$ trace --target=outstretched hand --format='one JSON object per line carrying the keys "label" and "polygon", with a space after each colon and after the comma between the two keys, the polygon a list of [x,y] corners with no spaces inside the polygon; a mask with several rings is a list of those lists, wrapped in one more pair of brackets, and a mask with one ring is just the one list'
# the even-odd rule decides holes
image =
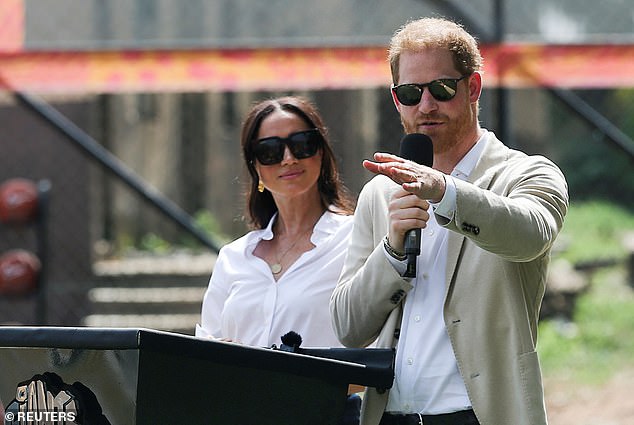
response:
{"label": "outstretched hand", "polygon": [[416,195],[421,199],[439,202],[442,198],[445,192],[445,179],[443,173],[428,167],[392,154],[378,152],[374,154],[374,161],[366,160],[363,161],[363,166],[369,171],[376,174],[382,174],[388,177],[401,186],[405,190]]}

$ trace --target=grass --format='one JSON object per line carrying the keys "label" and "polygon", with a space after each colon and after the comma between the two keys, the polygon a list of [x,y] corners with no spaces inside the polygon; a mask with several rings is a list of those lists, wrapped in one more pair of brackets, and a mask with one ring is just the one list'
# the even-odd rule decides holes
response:
{"label": "grass", "polygon": [[573,263],[603,259],[625,259],[626,253],[623,243],[623,238],[627,232],[634,232],[634,213],[618,206],[604,202],[594,201],[577,204],[572,204],[565,219],[564,226],[558,240],[563,246],[561,257]]}
{"label": "grass", "polygon": [[553,320],[547,321],[540,324],[538,348],[545,376],[557,376],[569,378],[582,383],[601,384],[621,369],[634,367],[634,296],[631,289],[622,284],[625,278],[623,268],[614,268],[597,273],[591,284],[590,291],[578,299],[573,323],[564,323]]}
{"label": "grass", "polygon": [[571,206],[562,235],[567,242],[566,250],[559,255],[573,263],[584,262],[600,259],[620,259],[619,265],[601,269],[590,274],[590,290],[578,299],[572,324],[553,320],[540,323],[538,349],[545,376],[566,378],[580,383],[601,384],[623,368],[634,368],[634,291],[627,285],[628,275],[625,264],[627,252],[622,242],[625,233],[634,231],[634,214],[611,204],[594,202]]}

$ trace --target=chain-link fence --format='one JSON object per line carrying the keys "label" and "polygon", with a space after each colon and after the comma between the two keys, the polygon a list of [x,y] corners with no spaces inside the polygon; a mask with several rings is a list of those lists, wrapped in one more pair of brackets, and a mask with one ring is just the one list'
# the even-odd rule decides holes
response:
{"label": "chain-link fence", "polygon": [[[215,256],[214,250],[194,235],[178,219],[181,211],[218,246],[248,230],[243,219],[244,172],[239,147],[239,128],[246,111],[253,101],[280,94],[303,94],[316,101],[330,130],[344,180],[354,194],[370,177],[359,164],[378,150],[397,152],[402,130],[386,85],[360,88],[248,90],[162,90],[155,85],[150,91],[138,89],[60,93],[43,90],[42,98],[78,128],[75,139],[7,89],[0,105],[0,182],[19,177],[51,183],[44,236],[35,222],[29,225],[0,224],[0,253],[17,247],[46,254],[39,292],[0,297],[0,322],[142,326],[192,333]],[[485,43],[537,43],[626,45],[634,43],[630,1],[608,1],[611,7],[591,1],[401,1],[323,1],[312,11],[301,2],[205,1],[32,1],[24,4],[24,51],[82,52],[103,50],[144,52],[164,49],[173,55],[188,49],[238,49],[250,47],[385,45],[394,30],[411,17],[437,14],[457,17]],[[542,153],[559,163],[567,177],[573,201],[600,196],[634,209],[633,146],[634,89],[609,83],[602,87],[554,90],[547,87],[503,88],[488,86],[481,97],[481,123],[498,134],[506,144],[531,153]],[[94,142],[104,149],[105,157],[80,142]],[[565,81],[568,75],[558,75],[556,79]],[[582,113],[589,108],[598,115]]]}

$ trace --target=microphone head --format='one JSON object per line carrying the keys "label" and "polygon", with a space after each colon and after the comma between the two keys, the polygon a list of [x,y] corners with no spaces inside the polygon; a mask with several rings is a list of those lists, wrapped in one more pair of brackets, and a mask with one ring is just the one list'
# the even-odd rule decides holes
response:
{"label": "microphone head", "polygon": [[287,346],[297,348],[301,345],[302,341],[302,336],[297,333],[293,331],[289,331],[289,332],[282,336],[281,338],[282,344],[286,345]]}
{"label": "microphone head", "polygon": [[431,138],[425,134],[415,133],[411,133],[404,136],[400,144],[400,149],[399,156],[405,159],[430,167],[433,165],[433,146]]}

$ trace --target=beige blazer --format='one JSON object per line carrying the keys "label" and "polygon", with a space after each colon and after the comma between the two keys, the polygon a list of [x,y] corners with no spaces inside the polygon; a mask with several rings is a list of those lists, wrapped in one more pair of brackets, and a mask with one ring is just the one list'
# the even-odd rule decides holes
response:
{"label": "beige blazer", "polygon": [[[568,203],[567,185],[564,176],[552,162],[540,156],[529,156],[506,147],[492,133],[488,133],[485,149],[468,182],[456,181],[457,194],[455,215],[451,221],[437,215],[438,222],[449,230],[444,321],[473,409],[482,425],[540,425],[547,424],[539,362],[535,351],[539,310],[544,293],[550,249],[562,226]],[[397,185],[384,176],[377,176],[366,185],[360,195],[354,219],[354,226],[343,271],[330,303],[335,332],[345,346],[364,347],[375,341],[378,347],[395,347],[400,327],[403,299],[412,287],[411,281],[398,275],[386,257],[381,242],[388,230],[387,207],[390,195]],[[377,425],[386,406],[388,393],[371,388],[366,391],[362,411],[362,425]]]}

